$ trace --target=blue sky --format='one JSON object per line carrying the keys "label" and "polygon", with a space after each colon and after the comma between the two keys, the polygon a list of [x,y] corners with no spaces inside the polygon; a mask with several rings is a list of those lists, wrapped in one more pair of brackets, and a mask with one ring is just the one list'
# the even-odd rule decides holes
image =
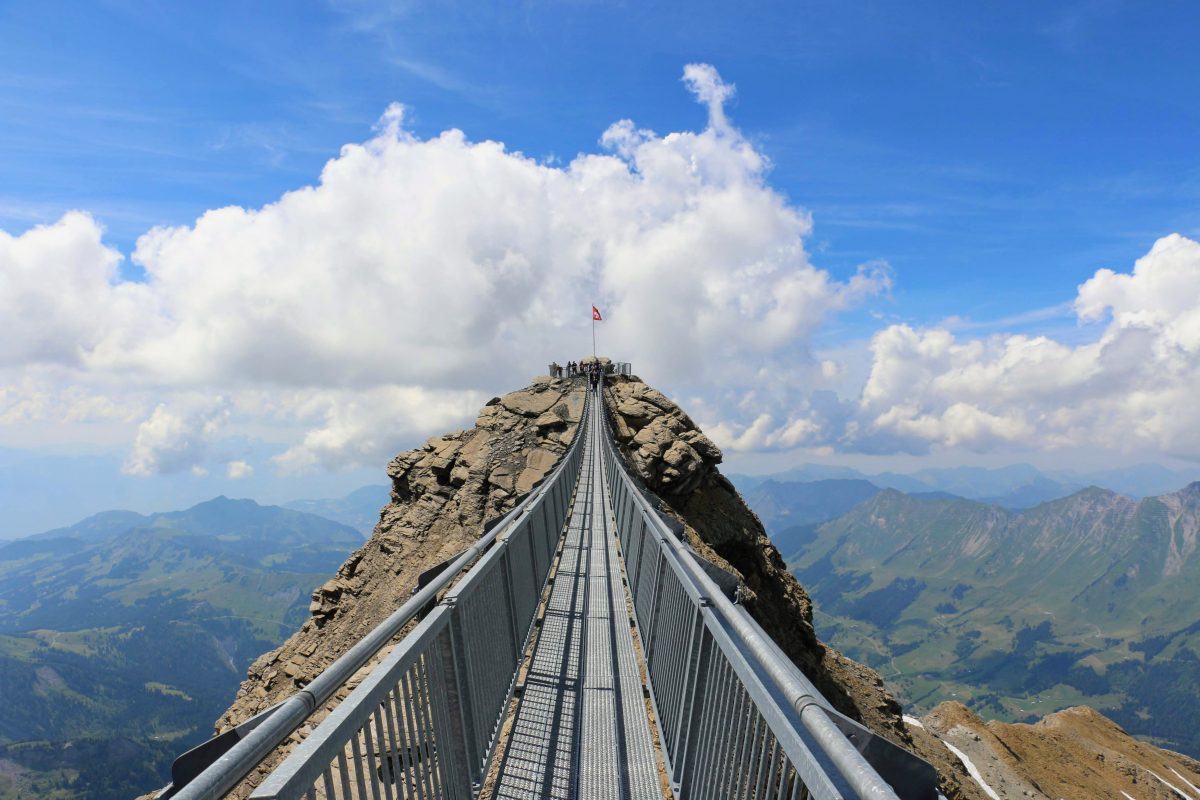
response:
{"label": "blue sky", "polygon": [[[962,461],[993,453],[980,423],[998,438],[1000,457],[1023,460],[1044,451],[1107,446],[1095,432],[1121,415],[1145,434],[1111,458],[1200,458],[1200,447],[1163,445],[1174,436],[1127,392],[1115,400],[1112,387],[1134,379],[1110,366],[1105,405],[1086,422],[1058,423],[1042,388],[1003,407],[967,404],[988,414],[983,424],[940,394],[883,437],[845,433],[845,418],[870,404],[861,390],[870,373],[894,410],[912,386],[882,385],[881,357],[867,350],[881,331],[944,329],[961,345],[996,335],[1044,335],[1067,349],[1116,338],[1117,299],[1101,285],[1104,312],[1081,320],[1075,309],[1078,288],[1104,267],[1124,274],[1164,236],[1200,237],[1200,47],[1200,9],[1189,3],[745,3],[732,10],[724,3],[212,3],[196,4],[9,2],[0,9],[0,229],[13,238],[81,209],[103,230],[103,243],[124,256],[111,283],[144,281],[144,262],[131,258],[140,237],[157,226],[193,226],[210,208],[261,208],[293,190],[318,184],[322,168],[347,145],[372,140],[390,103],[403,103],[403,134],[425,143],[454,128],[474,143],[490,140],[564,173],[578,155],[611,153],[598,140],[622,118],[659,134],[711,130],[709,112],[679,80],[686,64],[710,64],[736,91],[723,105],[739,140],[771,165],[747,180],[813,223],[802,235],[808,267],[846,286],[863,264],[884,264],[889,279],[851,302],[831,293],[818,325],[797,324],[789,344],[753,351],[774,369],[836,361],[826,372],[844,408],[822,417],[820,397],[797,410],[767,399],[768,389],[730,382],[719,390],[664,372],[660,380],[720,431],[735,462],[770,452],[774,460],[893,453]],[[220,377],[143,377],[126,416],[113,413],[91,428],[57,425],[51,414],[0,425],[0,444],[33,449],[83,442],[125,451],[156,409],[209,408],[189,416],[216,430],[212,397],[233,403],[228,434],[290,446],[304,430],[252,412],[242,392],[277,388],[233,372]],[[78,385],[120,406],[118,370],[85,370],[24,355],[6,362],[8,385],[58,397]],[[412,374],[396,377],[389,386],[463,392],[461,405],[525,382],[495,375],[471,385]],[[995,343],[980,359],[999,369],[1026,356]],[[387,443],[409,446],[445,419],[415,423]],[[622,307],[611,277],[595,279],[596,295]],[[747,435],[763,414],[778,436]],[[1164,397],[1188,387],[1154,386]],[[192,258],[190,270],[220,269]],[[329,406],[327,421],[349,412]]]}
{"label": "blue sky", "polygon": [[723,3],[631,4],[204,3],[195,4],[15,2],[0,9],[0,177],[0,224],[11,233],[74,208],[91,209],[123,252],[152,224],[185,224],[210,207],[260,205],[312,180],[343,143],[362,140],[387,103],[399,101],[412,108],[411,129],[425,136],[453,126],[540,158],[588,152],[611,121],[626,117],[660,132],[699,122],[699,111],[677,84],[682,63],[711,62],[739,89],[731,114],[775,164],[771,183],[815,216],[814,248],[823,267],[844,273],[866,259],[886,259],[897,271],[905,318],[930,319],[953,314],[987,320],[1060,303],[1096,266],[1126,266],[1161,234],[1200,232],[1200,106],[1195,102],[1200,65],[1200,9],[1189,3],[867,3],[752,3],[731,14]]}

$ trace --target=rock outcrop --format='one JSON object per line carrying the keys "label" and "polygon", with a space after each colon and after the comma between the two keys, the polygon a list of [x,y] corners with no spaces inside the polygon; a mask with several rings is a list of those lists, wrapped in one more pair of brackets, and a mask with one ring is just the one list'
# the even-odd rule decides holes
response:
{"label": "rock outcrop", "polygon": [[[282,645],[253,662],[232,706],[219,718],[215,729],[222,732],[294,693],[400,606],[411,594],[421,572],[460,553],[478,539],[486,522],[502,515],[546,476],[573,440],[584,406],[583,382],[541,378],[526,388],[491,400],[481,411],[474,428],[431,438],[423,447],[399,454],[386,467],[392,483],[391,502],[381,510],[380,519],[369,541],[343,564],[335,576],[313,591],[309,619]],[[241,798],[307,732],[307,727],[269,759],[233,794]],[[343,698],[370,668],[369,664],[338,695]]]}
{"label": "rock outcrop", "polygon": [[1102,797],[1132,797],[1141,800],[1165,800],[1200,796],[1200,761],[1135,740],[1115,723],[1086,706],[1069,708],[1047,716],[1035,724],[1009,724],[982,720],[958,702],[940,704],[920,721],[921,732],[936,736],[958,751],[960,760],[971,763],[976,775],[971,781],[1000,798],[1032,798],[1036,800],[1089,800]]}

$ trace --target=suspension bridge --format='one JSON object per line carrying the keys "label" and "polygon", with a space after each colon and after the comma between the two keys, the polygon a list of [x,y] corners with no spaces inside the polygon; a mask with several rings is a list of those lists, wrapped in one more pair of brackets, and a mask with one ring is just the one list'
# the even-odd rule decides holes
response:
{"label": "suspension bridge", "polygon": [[255,800],[286,798],[374,800],[429,799],[664,800],[668,798],[894,798],[936,800],[936,772],[927,763],[837,712],[737,602],[737,579],[696,554],[624,465],[608,425],[602,387],[588,390],[583,419],[569,450],[544,482],[385,621],[294,696],[176,759],[171,784],[157,796],[189,800],[226,797],[355,673],[400,633],[408,631],[371,671],[247,796]]}

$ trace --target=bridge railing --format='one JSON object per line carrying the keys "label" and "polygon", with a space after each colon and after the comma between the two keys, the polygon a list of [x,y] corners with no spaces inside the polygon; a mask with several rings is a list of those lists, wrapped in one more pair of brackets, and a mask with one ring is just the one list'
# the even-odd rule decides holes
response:
{"label": "bridge railing", "polygon": [[253,792],[252,798],[424,798],[428,797],[471,798],[493,749],[559,539],[567,520],[582,461],[588,416],[587,400],[572,446],[541,485],[392,615],[289,700],[255,718],[235,744],[222,746],[223,753],[184,784],[178,779],[159,797],[222,798],[399,632],[419,618],[462,570],[475,562],[464,576],[370,673]]}
{"label": "bridge railing", "polygon": [[[847,797],[897,798],[895,790],[869,763],[834,720],[825,700],[743,609],[731,602],[654,508],[625,468],[609,431],[603,439],[604,463],[646,665],[664,762],[676,797],[815,798],[822,800]],[[937,798],[936,773],[924,762],[881,740],[872,744],[895,760],[897,750],[905,763],[899,768],[917,773],[905,798]]]}
{"label": "bridge railing", "polygon": [[588,416],[586,409],[570,451],[513,523],[507,536],[496,543],[440,602],[331,713],[250,796],[255,800],[271,798],[446,798],[468,800],[476,794],[497,741],[557,545],[569,513],[571,496],[580,471]]}

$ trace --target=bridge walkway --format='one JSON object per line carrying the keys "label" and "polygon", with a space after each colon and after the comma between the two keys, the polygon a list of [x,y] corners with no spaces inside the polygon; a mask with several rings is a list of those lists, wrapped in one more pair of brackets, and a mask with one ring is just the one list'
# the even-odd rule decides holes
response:
{"label": "bridge walkway", "polygon": [[[581,473],[554,580],[492,795],[499,800],[542,798],[549,800],[637,800],[662,798],[655,749],[643,693],[642,673],[629,626],[629,612],[607,483],[601,464],[600,424],[588,425]],[[591,413],[598,416],[600,403],[591,404]]]}

